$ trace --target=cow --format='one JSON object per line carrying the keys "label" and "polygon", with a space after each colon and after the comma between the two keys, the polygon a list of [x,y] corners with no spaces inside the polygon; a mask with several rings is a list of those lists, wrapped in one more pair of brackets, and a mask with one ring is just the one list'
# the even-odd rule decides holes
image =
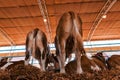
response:
{"label": "cow", "polygon": [[[81,65],[84,72],[98,71],[107,70],[108,70],[105,59],[101,54],[101,52],[98,52],[98,53],[90,57],[89,57],[86,55],[82,55],[81,58]],[[72,74],[76,72],[77,68],[77,64],[76,61],[77,63],[76,59],[68,63],[65,67],[67,73]]]}
{"label": "cow", "polygon": [[120,61],[119,63],[120,59],[120,55],[112,55],[112,56],[107,59],[106,58],[106,62],[108,66],[108,68],[109,70],[113,68],[117,68],[120,69]]}
{"label": "cow", "polygon": [[45,66],[46,68],[46,64],[44,63],[46,63],[47,55],[50,55],[50,50],[47,40],[47,38],[44,32],[37,28],[35,28],[35,29],[31,31],[27,34],[26,41],[26,45],[25,60],[25,65],[29,65],[28,64],[30,60],[30,56],[32,56],[34,58],[38,60],[41,70],[41,71],[45,71],[46,70]]}
{"label": "cow", "polygon": [[0,68],[1,70],[3,66],[7,63],[8,57],[0,57]]}
{"label": "cow", "polygon": [[5,70],[11,70],[9,69],[13,68],[18,65],[24,65],[24,60],[15,61],[11,61],[7,60],[10,58],[6,57],[2,57],[2,59],[0,61],[0,69]]}
{"label": "cow", "polygon": [[97,52],[96,54],[92,56],[90,60],[92,61],[90,62],[93,62],[97,65],[99,69],[97,71],[103,70],[107,70],[108,69],[106,61],[102,53],[103,52]]}
{"label": "cow", "polygon": [[51,55],[47,55],[46,61],[45,65],[46,71],[50,71],[57,72],[59,71],[59,65],[57,57],[53,54],[49,54]]}
{"label": "cow", "polygon": [[[10,58],[6,57],[0,57],[0,69],[5,70],[9,70],[13,68],[18,65],[24,65],[25,63],[24,62],[26,61],[22,60],[16,60],[18,61],[14,60],[10,60]],[[54,66],[55,65],[51,65],[49,64],[54,64],[55,59],[54,59],[53,55],[48,55],[47,57],[45,66],[47,71],[51,71],[54,70]],[[52,69],[47,68],[49,67],[53,67]],[[13,57],[12,59],[14,59]]]}
{"label": "cow", "polygon": [[101,57],[96,57],[103,62],[105,65],[106,63],[107,69],[111,70],[113,68],[119,68],[120,70],[120,61],[119,63],[120,59],[120,55],[115,54],[109,55],[111,54],[108,55],[105,53],[101,51],[102,52],[100,52],[96,54],[100,56]]}
{"label": "cow", "polygon": [[78,14],[73,13],[75,12],[70,11],[65,13],[64,13],[60,19],[57,27],[56,32],[55,41],[56,53],[59,63],[60,69],[60,73],[65,73],[65,61],[67,56],[68,58],[72,51],[73,52],[74,52],[76,56],[77,64],[77,72],[75,73],[81,74],[83,72],[81,66],[81,61],[80,61],[82,53],[83,54],[85,54],[85,49],[84,51],[82,36],[83,36],[82,31],[82,21]]}

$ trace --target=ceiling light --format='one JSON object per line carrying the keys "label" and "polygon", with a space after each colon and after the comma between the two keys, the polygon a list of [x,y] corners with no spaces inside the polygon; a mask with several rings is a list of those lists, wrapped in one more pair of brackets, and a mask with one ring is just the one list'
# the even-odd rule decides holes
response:
{"label": "ceiling light", "polygon": [[44,19],[44,22],[47,22],[47,19]]}
{"label": "ceiling light", "polygon": [[101,17],[105,19],[105,18],[108,16],[104,15]]}

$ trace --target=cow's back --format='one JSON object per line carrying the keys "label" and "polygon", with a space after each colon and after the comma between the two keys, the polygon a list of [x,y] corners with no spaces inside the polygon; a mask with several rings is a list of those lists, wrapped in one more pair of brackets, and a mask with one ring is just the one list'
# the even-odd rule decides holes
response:
{"label": "cow's back", "polygon": [[120,66],[120,55],[113,55],[109,58],[108,59],[107,64],[108,62],[108,68],[109,66],[111,70],[111,68],[116,68],[116,66]]}
{"label": "cow's back", "polygon": [[81,28],[82,24],[82,21],[80,17],[76,14],[74,12],[70,11],[71,12],[64,13],[61,17],[58,24],[56,31],[56,34],[62,36],[64,36],[66,34],[70,35],[73,34],[71,35],[77,34],[81,34],[82,37],[82,26]]}
{"label": "cow's back", "polygon": [[101,70],[106,70],[107,66],[106,67],[106,63],[105,63],[100,60],[96,58],[93,58],[93,60],[97,66],[99,66]]}

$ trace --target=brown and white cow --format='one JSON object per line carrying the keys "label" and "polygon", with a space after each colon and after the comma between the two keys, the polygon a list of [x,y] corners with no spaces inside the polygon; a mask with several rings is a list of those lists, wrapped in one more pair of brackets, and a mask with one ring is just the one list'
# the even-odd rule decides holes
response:
{"label": "brown and white cow", "polygon": [[120,55],[113,55],[107,59],[106,62],[108,66],[108,69],[116,68],[120,69]]}
{"label": "brown and white cow", "polygon": [[[110,70],[110,69],[112,69],[112,68],[119,68],[120,69],[120,62],[119,61],[120,61],[120,55],[117,54],[115,53],[115,54],[111,54],[109,52],[107,53],[107,52],[104,53],[104,52],[100,52],[96,54],[101,57],[97,57],[99,60],[102,61],[103,63],[105,63],[108,69]],[[109,54],[108,53],[109,53]]]}
{"label": "brown and white cow", "polygon": [[[104,58],[101,54],[100,52],[95,55],[90,57],[89,57],[86,55],[82,55],[81,58],[81,64],[83,71],[88,72],[94,71],[98,71],[107,70],[107,66]],[[78,61],[74,60],[70,62],[65,66],[66,72],[72,74],[76,72],[77,68],[76,65],[77,67],[77,63],[76,62]]]}
{"label": "brown and white cow", "polygon": [[8,59],[8,57],[0,57],[0,69],[5,69],[6,68],[5,64],[6,66]]}
{"label": "brown and white cow", "polygon": [[7,69],[8,70],[15,67],[15,66],[20,65],[24,65],[24,60],[15,61],[11,61],[7,60],[10,58],[6,57],[2,57],[0,60],[0,69],[6,70]]}
{"label": "brown and white cow", "polygon": [[95,69],[95,67],[92,68],[98,71],[103,70],[107,70],[107,64],[105,59],[102,53],[103,52],[98,52],[98,53],[91,57],[90,62],[91,60],[91,63],[95,64],[97,68],[98,65],[98,69]]}
{"label": "brown and white cow", "polygon": [[64,13],[60,19],[57,27],[55,40],[56,54],[59,62],[60,68],[60,73],[65,73],[65,67],[64,69],[66,57],[68,57],[70,53],[74,51],[76,56],[77,64],[77,73],[81,73],[83,72],[81,66],[81,54],[84,54],[85,52],[84,48],[83,47],[82,32],[82,23],[81,19],[78,15],[71,11],[69,12]]}
{"label": "brown and white cow", "polygon": [[25,59],[25,64],[28,64],[30,59],[30,55],[31,56],[38,60],[40,65],[41,71],[45,71],[45,67],[46,59],[47,55],[49,55],[49,48],[46,36],[44,32],[37,28],[35,28],[35,29],[31,31],[27,34],[26,43],[26,49],[25,56],[26,54]]}

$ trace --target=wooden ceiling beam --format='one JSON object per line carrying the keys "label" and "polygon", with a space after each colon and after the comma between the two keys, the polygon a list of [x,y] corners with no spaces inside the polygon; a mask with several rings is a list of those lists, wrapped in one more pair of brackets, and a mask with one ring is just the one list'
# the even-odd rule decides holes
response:
{"label": "wooden ceiling beam", "polygon": [[1,33],[5,40],[6,39],[8,41],[11,46],[15,45],[15,44],[11,37],[0,27],[0,35]]}
{"label": "wooden ceiling beam", "polygon": [[[100,2],[98,3],[103,2],[105,1],[101,1],[95,0],[97,1],[85,1],[73,2],[68,2],[64,3],[58,2],[59,3],[54,2],[54,5],[63,5],[72,4],[76,4],[74,5],[79,4],[82,3],[80,4],[87,3],[96,3]],[[38,2],[31,4],[30,4],[26,6],[26,4],[22,3],[22,5],[12,5],[8,4],[8,6],[1,5],[0,8],[15,8],[19,6],[20,7],[35,6],[38,5],[36,3]],[[47,6],[49,6],[53,5],[53,4],[46,3]],[[2,4],[3,2],[0,1]],[[23,0],[23,1],[24,1],[25,0]],[[38,0],[36,0],[36,1],[37,1]],[[64,1],[65,0],[63,0],[63,1]],[[27,2],[27,1],[26,0],[26,2]]]}
{"label": "wooden ceiling beam", "polygon": [[[15,43],[11,37],[3,30],[2,26],[0,26],[0,32],[7,41],[8,41],[11,46],[15,45]],[[7,16],[8,17],[4,11],[0,11]]]}

